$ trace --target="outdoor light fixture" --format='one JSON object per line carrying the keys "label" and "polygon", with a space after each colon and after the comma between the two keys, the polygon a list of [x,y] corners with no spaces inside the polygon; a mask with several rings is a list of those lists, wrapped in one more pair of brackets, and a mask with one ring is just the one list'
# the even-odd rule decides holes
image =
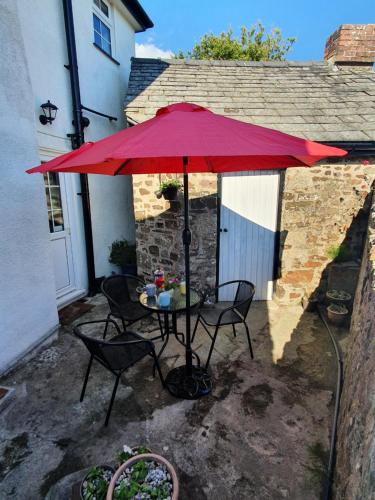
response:
{"label": "outdoor light fixture", "polygon": [[39,120],[41,124],[45,125],[48,123],[52,124],[51,123],[55,120],[56,114],[58,109],[57,106],[52,103],[51,103],[49,99],[48,101],[40,106],[42,109],[43,113],[44,114],[39,116]]}

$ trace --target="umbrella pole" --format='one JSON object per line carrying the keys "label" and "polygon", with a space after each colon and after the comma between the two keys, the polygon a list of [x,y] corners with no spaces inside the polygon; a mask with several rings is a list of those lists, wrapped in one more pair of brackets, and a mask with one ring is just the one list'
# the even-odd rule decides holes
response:
{"label": "umbrella pole", "polygon": [[192,361],[191,338],[191,325],[190,302],[190,254],[191,234],[189,226],[189,198],[188,175],[187,170],[188,158],[183,156],[184,178],[183,177],[184,192],[184,222],[183,239],[185,259],[185,271],[186,293],[186,353],[186,373],[189,378],[192,374]]}
{"label": "umbrella pole", "polygon": [[176,397],[187,399],[196,399],[210,393],[212,389],[212,385],[211,378],[205,369],[198,366],[193,365],[192,358],[191,338],[190,291],[190,254],[191,234],[189,226],[189,203],[188,180],[188,158],[183,156],[184,192],[184,228],[182,237],[183,241],[185,258],[186,303],[186,322],[185,365],[172,369],[167,375],[165,382],[166,386],[171,394]]}

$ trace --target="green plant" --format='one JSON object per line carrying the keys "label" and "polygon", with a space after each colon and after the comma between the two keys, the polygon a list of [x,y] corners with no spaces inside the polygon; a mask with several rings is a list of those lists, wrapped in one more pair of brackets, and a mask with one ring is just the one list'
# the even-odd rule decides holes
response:
{"label": "green plant", "polygon": [[182,186],[181,182],[177,179],[167,179],[169,180],[163,181],[160,185],[160,192],[162,193],[168,189],[173,188],[177,188],[175,189],[179,190],[183,187]]}
{"label": "green plant", "polygon": [[113,474],[112,471],[99,466],[91,468],[88,473],[83,484],[83,490],[82,492],[84,500],[105,500],[108,488],[109,483]]}
{"label": "green plant", "polygon": [[136,248],[134,244],[130,244],[127,240],[115,240],[109,248],[110,249],[109,262],[114,265],[121,267],[128,264],[136,264]]}
{"label": "green plant", "polygon": [[133,500],[136,498],[146,498],[158,500],[164,500],[170,498],[172,486],[171,479],[165,467],[154,461],[139,460],[124,471],[120,476],[113,493],[113,498],[117,500]]}
{"label": "green plant", "polygon": [[331,259],[336,261],[337,262],[343,262],[349,260],[350,256],[350,253],[347,247],[341,244],[337,245],[332,245],[328,248],[327,252],[327,256]]}
{"label": "green plant", "polygon": [[268,35],[262,23],[258,22],[249,28],[241,27],[241,33],[239,37],[233,37],[233,31],[229,28],[226,32],[222,32],[219,36],[212,33],[205,34],[198,43],[194,45],[193,49],[185,54],[181,51],[178,53],[177,58],[182,59],[189,58],[193,59],[226,60],[248,60],[253,61],[284,60],[286,55],[291,49],[296,39],[290,38],[283,39],[280,28],[274,28]]}
{"label": "green plant", "polygon": [[348,312],[348,310],[346,306],[345,305],[337,304],[330,304],[327,309],[332,312],[334,313],[341,314],[347,314]]}

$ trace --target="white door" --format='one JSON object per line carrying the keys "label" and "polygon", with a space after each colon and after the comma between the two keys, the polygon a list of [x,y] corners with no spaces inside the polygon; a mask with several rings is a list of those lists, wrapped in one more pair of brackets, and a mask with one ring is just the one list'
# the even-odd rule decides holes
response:
{"label": "white door", "polygon": [[64,175],[53,172],[44,173],[44,178],[46,194],[52,252],[53,258],[56,289],[56,296],[58,303],[67,295],[75,289],[75,280],[73,262],[72,246],[67,205],[66,189]]}
{"label": "white door", "polygon": [[[222,175],[220,224],[220,244],[219,283],[239,279],[244,279],[254,283],[256,290],[254,300],[272,300],[275,235],[277,227],[279,183],[279,173],[275,171],[252,171],[250,172],[230,173]],[[219,294],[219,300],[233,300],[235,291],[234,287],[225,287]]]}

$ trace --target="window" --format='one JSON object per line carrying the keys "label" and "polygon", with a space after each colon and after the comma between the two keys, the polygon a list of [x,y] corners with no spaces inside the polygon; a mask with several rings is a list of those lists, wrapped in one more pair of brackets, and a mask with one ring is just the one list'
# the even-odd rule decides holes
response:
{"label": "window", "polygon": [[94,39],[94,44],[110,56],[112,56],[111,31],[111,18],[109,6],[102,0],[94,0],[94,4],[93,8],[94,10],[93,17]]}
{"label": "window", "polygon": [[59,176],[58,173],[53,172],[43,173],[44,177],[45,187],[47,203],[48,214],[50,231],[52,233],[59,232],[64,230],[64,221],[62,207]]}
{"label": "window", "polygon": [[98,8],[105,16],[109,17],[109,9],[106,3],[102,0],[94,0],[94,3]]}

